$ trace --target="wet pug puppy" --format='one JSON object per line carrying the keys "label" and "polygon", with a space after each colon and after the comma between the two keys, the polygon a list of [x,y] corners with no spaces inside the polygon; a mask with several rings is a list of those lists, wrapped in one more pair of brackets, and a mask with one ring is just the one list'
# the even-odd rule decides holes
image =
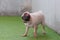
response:
{"label": "wet pug puppy", "polygon": [[30,13],[27,11],[22,14],[22,19],[23,21],[26,26],[26,28],[25,32],[23,36],[27,36],[29,28],[31,27],[34,28],[34,37],[37,37],[37,33],[38,25],[41,24],[43,29],[42,30],[44,34],[46,33],[45,30],[45,19],[43,14],[42,11],[34,12],[35,13]]}

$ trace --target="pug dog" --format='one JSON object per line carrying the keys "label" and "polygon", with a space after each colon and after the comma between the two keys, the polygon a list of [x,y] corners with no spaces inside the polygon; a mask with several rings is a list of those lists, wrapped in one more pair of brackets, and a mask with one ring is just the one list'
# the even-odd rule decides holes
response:
{"label": "pug dog", "polygon": [[41,24],[42,26],[42,31],[45,35],[46,34],[45,29],[45,19],[44,15],[42,11],[38,11],[38,12],[31,13],[27,11],[22,14],[22,19],[26,27],[25,33],[23,35],[24,37],[27,36],[29,28],[32,27],[34,30],[34,37],[37,37],[37,33],[38,25]]}

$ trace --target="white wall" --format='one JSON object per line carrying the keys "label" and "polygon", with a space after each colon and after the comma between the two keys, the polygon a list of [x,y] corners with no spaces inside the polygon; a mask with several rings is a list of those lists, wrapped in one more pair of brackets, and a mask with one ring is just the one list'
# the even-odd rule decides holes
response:
{"label": "white wall", "polygon": [[[16,15],[22,14],[20,12],[22,8],[23,8],[27,5],[25,4],[31,3],[31,0],[0,0],[0,15],[13,15],[11,16]],[[27,2],[26,3],[26,1],[27,1]]]}
{"label": "white wall", "polygon": [[56,25],[55,29],[59,34],[60,32],[60,0],[56,0],[56,12],[55,10],[56,14],[56,24],[54,25]]}
{"label": "white wall", "polygon": [[33,11],[37,11],[42,10],[44,12],[46,19],[46,20],[49,25],[52,25],[55,26],[53,25],[55,21],[54,22],[55,17],[54,19],[55,15],[55,1],[53,0],[35,0],[37,1],[33,0],[32,1],[32,5]]}
{"label": "white wall", "polygon": [[[26,2],[26,0],[0,0],[0,15],[19,15],[21,10],[24,6],[24,5]],[[29,0],[28,0],[28,2],[32,2]]]}
{"label": "white wall", "polygon": [[[44,12],[46,20],[46,22],[50,28],[51,28],[58,32],[60,31],[60,27],[59,22],[60,24],[60,17],[59,19],[60,15],[60,7],[59,3],[60,5],[60,0],[32,0],[32,5],[33,11],[32,9],[33,12],[36,11],[42,10]],[[57,27],[56,28],[56,26],[57,26]]]}
{"label": "white wall", "polygon": [[[20,0],[0,0],[0,15],[18,15],[15,13],[14,12],[17,12],[20,7],[21,9],[20,5],[22,4],[22,1]],[[11,13],[9,12],[13,12],[14,13]]]}
{"label": "white wall", "polygon": [[19,8],[19,7],[22,1],[20,0],[15,1],[17,0],[1,0],[0,5],[0,10],[2,11],[11,10],[9,11],[16,10]]}

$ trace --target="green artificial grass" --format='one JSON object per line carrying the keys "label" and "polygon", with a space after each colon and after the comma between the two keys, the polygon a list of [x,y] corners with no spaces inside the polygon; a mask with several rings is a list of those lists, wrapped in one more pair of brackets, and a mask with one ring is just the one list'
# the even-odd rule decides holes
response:
{"label": "green artificial grass", "polygon": [[[55,32],[47,27],[46,26],[46,30],[47,34],[45,35],[43,35],[41,29],[43,28],[39,27],[38,28],[38,37],[36,38],[34,38],[33,33],[33,28],[30,28],[29,32],[27,37],[22,37],[22,35],[25,31],[25,26],[20,17],[16,16],[0,16],[0,40],[60,40],[60,36]],[[40,26],[40,25],[39,24],[39,26]]]}

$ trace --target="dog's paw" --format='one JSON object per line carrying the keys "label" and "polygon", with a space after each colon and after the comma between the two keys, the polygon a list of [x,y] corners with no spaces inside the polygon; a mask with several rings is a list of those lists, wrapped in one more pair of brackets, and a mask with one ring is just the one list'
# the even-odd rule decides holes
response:
{"label": "dog's paw", "polygon": [[41,33],[43,33],[45,36],[46,32],[45,31]]}
{"label": "dog's paw", "polygon": [[23,37],[26,37],[27,35],[28,34],[24,34]]}

